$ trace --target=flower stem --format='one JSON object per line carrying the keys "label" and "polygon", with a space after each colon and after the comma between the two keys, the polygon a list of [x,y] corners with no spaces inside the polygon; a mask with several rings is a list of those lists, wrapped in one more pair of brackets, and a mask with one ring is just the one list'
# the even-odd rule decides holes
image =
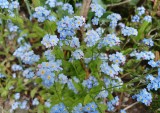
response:
{"label": "flower stem", "polygon": [[32,15],[31,10],[29,5],[30,5],[28,1],[29,0],[24,0],[25,3],[27,7],[28,12],[31,18]]}

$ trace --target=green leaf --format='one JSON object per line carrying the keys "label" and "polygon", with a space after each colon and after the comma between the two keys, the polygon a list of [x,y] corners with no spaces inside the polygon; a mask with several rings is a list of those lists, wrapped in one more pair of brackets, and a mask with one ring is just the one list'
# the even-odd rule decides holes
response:
{"label": "green leaf", "polygon": [[38,110],[38,113],[44,113],[44,105],[38,105],[38,109],[37,107]]}
{"label": "green leaf", "polygon": [[35,8],[36,7],[37,7],[41,5],[41,4],[40,0],[32,0],[32,2]]}
{"label": "green leaf", "polygon": [[48,33],[45,31],[45,30],[38,26],[37,22],[36,24],[33,25],[33,30],[40,38],[44,36],[44,35]]}
{"label": "green leaf", "polygon": [[32,90],[31,91],[30,95],[32,99],[34,97],[38,90],[38,87],[37,87]]}
{"label": "green leaf", "polygon": [[53,34],[54,34],[57,27],[56,23],[54,22],[46,21],[44,24],[44,28],[48,33]]}
{"label": "green leaf", "polygon": [[132,52],[133,50],[133,48],[129,48],[121,52],[124,54],[125,55],[126,55]]}
{"label": "green leaf", "polygon": [[56,57],[56,58],[60,59],[64,59],[64,55],[63,50],[62,50],[58,47],[54,47],[54,51],[53,52]]}
{"label": "green leaf", "polygon": [[87,94],[84,99],[83,105],[84,104],[85,105],[90,102],[92,101],[92,99],[89,94]]}
{"label": "green leaf", "polygon": [[8,91],[4,89],[1,93],[1,97],[6,97],[7,96],[9,92]]}
{"label": "green leaf", "polygon": [[145,21],[144,21],[142,25],[141,25],[139,30],[138,31],[138,36],[136,37],[134,37],[136,41],[138,41],[144,38],[144,32],[147,27],[149,24],[149,22]]}

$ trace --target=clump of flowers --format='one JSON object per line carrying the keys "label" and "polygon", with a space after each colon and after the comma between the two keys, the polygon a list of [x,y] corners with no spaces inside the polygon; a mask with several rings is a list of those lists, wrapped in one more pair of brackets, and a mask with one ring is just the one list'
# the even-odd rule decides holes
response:
{"label": "clump of flowers", "polygon": [[[0,0],[0,8],[3,12],[0,21],[0,26],[2,29],[2,39],[0,56],[1,60],[0,67],[1,96],[6,98],[11,97],[11,110],[9,111],[13,112],[17,109],[33,110],[33,112],[60,113],[92,113],[115,112],[126,113],[127,108],[124,108],[123,96],[124,92],[133,97],[133,101],[137,101],[149,106],[153,100],[154,97],[152,91],[157,91],[160,87],[160,60],[157,60],[157,55],[158,41],[154,35],[146,34],[151,27],[152,17],[148,15],[145,15],[145,9],[143,6],[139,7],[135,10],[135,15],[131,17],[131,22],[123,18],[120,14],[116,13],[107,12],[104,7],[97,3],[96,0],[91,3],[87,12],[89,12],[88,18],[79,14],[82,4],[77,2],[75,6],[66,2],[64,3],[58,0],[50,0],[35,2],[33,0],[33,5],[25,1],[29,16],[20,16],[20,4],[18,1]],[[10,47],[6,43],[11,41],[14,46]]]}

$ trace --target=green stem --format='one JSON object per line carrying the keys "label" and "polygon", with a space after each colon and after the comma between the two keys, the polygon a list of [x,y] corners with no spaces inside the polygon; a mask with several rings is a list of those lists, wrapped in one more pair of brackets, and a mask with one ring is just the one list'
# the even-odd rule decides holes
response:
{"label": "green stem", "polygon": [[98,105],[98,104],[94,99],[91,94],[89,94],[90,96],[97,106],[98,109],[100,113],[102,113],[102,112],[99,106]]}
{"label": "green stem", "polygon": [[67,107],[63,101],[60,97],[58,93],[57,92],[58,92],[56,86],[56,82],[55,84],[55,88],[54,86],[56,93],[56,95],[57,95],[59,100],[64,104],[68,112],[70,111]]}
{"label": "green stem", "polygon": [[76,68],[73,64],[72,62],[72,67],[73,65],[75,72],[76,70],[76,74],[78,77],[78,72]]}
{"label": "green stem", "polygon": [[132,0],[127,0],[125,1],[113,4],[110,4],[105,7],[112,7],[117,6],[128,3]]}
{"label": "green stem", "polygon": [[32,14],[31,9],[30,10],[30,5],[28,1],[29,0],[24,0],[25,3],[27,7],[28,12],[31,18]]}

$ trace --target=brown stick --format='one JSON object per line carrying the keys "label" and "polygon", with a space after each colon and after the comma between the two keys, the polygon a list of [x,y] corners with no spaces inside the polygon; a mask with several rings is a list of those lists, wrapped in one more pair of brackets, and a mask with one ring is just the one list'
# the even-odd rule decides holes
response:
{"label": "brown stick", "polygon": [[82,59],[80,61],[82,66],[86,73],[85,79],[88,79],[90,75],[89,70],[85,65]]}
{"label": "brown stick", "polygon": [[88,13],[90,7],[91,1],[92,0],[83,0],[83,4],[81,12],[81,16],[83,16],[86,20]]}
{"label": "brown stick", "polygon": [[[85,21],[86,21],[89,9],[90,9],[91,0],[83,0],[83,5],[81,11],[81,17],[82,15],[85,19]],[[79,39],[80,37],[80,42],[83,42],[84,26],[82,26],[80,30],[80,36]]]}

